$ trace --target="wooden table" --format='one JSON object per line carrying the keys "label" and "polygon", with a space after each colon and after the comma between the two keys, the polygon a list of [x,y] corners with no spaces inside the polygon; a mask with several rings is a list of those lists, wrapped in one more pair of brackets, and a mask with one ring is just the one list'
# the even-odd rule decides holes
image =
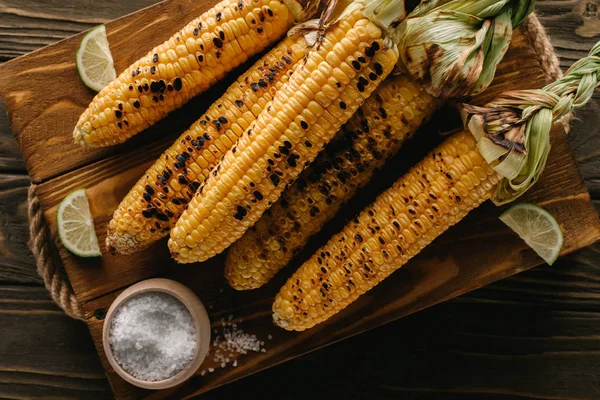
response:
{"label": "wooden table", "polygon": [[[600,243],[560,260],[552,267],[541,267],[335,345],[209,393],[204,397],[219,399],[252,393],[289,398],[363,398],[378,399],[399,398],[422,399],[600,399]],[[0,398],[111,398],[111,393],[85,324],[66,318],[49,299],[27,248],[26,194],[29,181],[8,121],[0,102],[0,298]],[[95,25],[157,2],[153,0],[103,0],[0,0],[0,63]],[[538,0],[538,12],[549,31],[565,67],[584,55],[600,37],[600,0]],[[587,184],[600,210],[600,95],[590,105],[580,111],[572,125],[570,141]]]}

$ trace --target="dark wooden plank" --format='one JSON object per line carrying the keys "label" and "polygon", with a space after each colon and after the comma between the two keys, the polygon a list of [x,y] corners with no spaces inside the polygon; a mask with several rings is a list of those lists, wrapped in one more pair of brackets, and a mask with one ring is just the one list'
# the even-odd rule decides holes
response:
{"label": "dark wooden plank", "polygon": [[0,397],[11,398],[39,398],[43,397],[64,398],[83,398],[89,396],[96,398],[109,398],[110,389],[106,381],[95,350],[89,338],[89,333],[84,323],[67,318],[49,298],[47,291],[41,287],[14,286],[2,285],[0,289],[0,379]]}
{"label": "dark wooden plank", "polygon": [[597,121],[600,111],[600,96],[583,109],[576,113],[576,117],[572,122],[572,131],[569,138],[571,145],[576,156],[577,163],[584,178],[593,199],[600,200],[600,125]]}
{"label": "dark wooden plank", "polygon": [[14,173],[26,173],[25,166],[20,150],[11,128],[3,101],[0,98],[0,171]]}
{"label": "dark wooden plank", "polygon": [[[291,362],[209,393],[206,398],[225,398],[242,393],[265,393],[267,387],[270,393],[303,394],[318,398],[330,398],[330,393],[345,393],[350,398],[366,398],[465,399],[510,399],[547,397],[548,376],[537,372],[542,368],[557,371],[557,380],[562,386],[552,398],[582,398],[595,399],[600,397],[597,380],[587,372],[599,369],[597,362],[587,363],[581,360],[588,358],[589,341],[578,339],[597,336],[597,322],[591,319],[577,327],[577,332],[571,336],[572,320],[566,319],[559,323],[553,323],[552,311],[556,309],[573,316],[580,310],[598,310],[597,298],[588,295],[589,287],[570,286],[578,275],[597,275],[600,259],[597,246],[563,258],[558,265],[530,271],[474,292],[472,302],[484,304],[482,313],[473,312],[471,306],[461,301],[472,295],[463,296],[456,308],[446,309],[440,314],[435,311],[450,304],[444,304],[312,354],[301,361]],[[494,356],[469,358],[471,369],[452,365],[462,341],[444,341],[463,320],[486,322],[499,317],[509,327],[519,322],[526,322],[534,317],[539,336],[547,339],[539,352],[555,352],[557,343],[566,338],[577,347],[575,352],[557,360],[545,360],[542,365],[536,363],[526,372],[512,373],[523,359],[506,352],[504,336],[497,336],[486,344],[486,349],[492,349]],[[549,27],[565,66],[585,54],[598,37],[582,38],[574,30],[582,26],[583,20],[573,9],[578,5],[595,5],[597,1],[569,1],[539,0],[538,4],[544,23]],[[570,139],[582,172],[594,198],[600,198],[598,183],[600,158],[595,153],[599,147],[592,142],[598,137],[598,101],[578,112]],[[362,344],[360,350],[382,355],[373,361],[378,372],[395,371],[404,368],[403,361],[408,360],[415,373],[429,377],[420,387],[397,385],[398,375],[383,381],[373,374],[364,375],[359,362],[348,356],[348,350],[353,352]],[[12,397],[25,396],[32,389],[28,386],[2,382],[0,396]],[[381,362],[388,359],[389,343],[397,344],[402,354],[393,364]],[[459,383],[469,378],[469,385],[440,389],[440,385],[448,376]],[[526,397],[507,394],[515,384],[531,393]],[[76,7],[67,7],[57,24],[66,24]],[[133,2],[104,2],[117,12]],[[33,319],[30,331],[34,332],[45,327]],[[401,343],[396,339],[404,330],[412,333]],[[22,356],[35,361],[37,354],[27,352],[25,348]],[[504,306],[487,312],[487,304],[499,303]],[[106,398],[91,390],[85,398]],[[455,316],[445,324],[436,324],[447,315]],[[474,384],[482,381],[488,382],[487,388],[480,384],[475,393]],[[87,339],[83,334],[69,338],[74,341]],[[480,341],[478,334],[462,340]],[[553,280],[555,284],[544,286],[537,283]],[[592,30],[600,25],[591,17]],[[59,7],[68,2],[50,0]],[[522,348],[525,353],[530,345],[525,340]],[[39,7],[39,1],[22,1]],[[0,123],[0,132],[6,132],[7,126]],[[30,397],[39,397],[41,392],[31,392]],[[71,367],[66,355],[62,364]],[[5,155],[4,147],[0,147],[0,159]],[[12,236],[24,244],[25,238]],[[521,339],[531,338],[530,334],[524,333]],[[584,40],[590,45],[573,44]],[[35,22],[44,25],[55,20]],[[580,397],[581,390],[588,390],[584,397]],[[499,359],[505,360],[506,364],[494,363]],[[331,355],[328,350],[341,348]],[[73,323],[65,317],[64,324]],[[420,324],[416,317],[423,318]],[[54,352],[62,349],[47,349]],[[442,359],[435,356],[443,353]]]}
{"label": "dark wooden plank", "polygon": [[[471,255],[463,254],[448,244],[453,239],[437,242],[402,274],[382,285],[388,292],[380,288],[362,299],[329,323],[308,332],[273,341],[276,353],[256,355],[233,371],[220,371],[202,378],[198,376],[176,392],[168,391],[156,395],[164,398],[199,393],[342,339],[408,314],[533,266],[539,262],[532,252],[495,220],[499,210],[484,207],[470,225],[465,222],[452,231],[454,240],[461,240],[461,246],[475,249]],[[106,309],[116,294],[115,290],[159,273],[184,281],[207,299],[220,299],[211,313],[217,322],[226,310],[248,321],[252,329],[263,336],[282,334],[270,324],[269,309],[275,283],[260,293],[220,295],[222,258],[218,258],[200,267],[174,267],[165,248],[161,243],[152,249],[127,258],[108,257],[84,263],[67,253],[57,242],[73,287],[87,312],[88,323],[102,359],[103,353],[99,340],[103,322],[97,319],[97,310]],[[41,184],[38,192],[50,224],[54,224],[55,207],[66,194],[77,187],[86,186],[100,239],[104,237],[104,228],[117,204],[131,185],[143,172],[147,165],[163,147],[165,143],[155,143],[128,153],[119,153],[109,158],[77,169]],[[599,237],[598,221],[578,173],[573,169],[574,161],[570,153],[563,133],[557,127],[553,137],[555,142],[551,161],[544,179],[530,196],[533,201],[540,200],[557,216],[566,234],[565,254],[591,243]],[[522,35],[516,34],[512,49],[498,72],[496,83],[479,101],[484,101],[509,88],[541,87],[545,80],[527,41]],[[128,396],[133,389],[111,373],[113,388],[120,398]],[[391,287],[406,293],[402,298],[390,297]],[[29,167],[39,162],[26,154]],[[325,230],[320,237],[326,237],[335,230]],[[501,243],[503,250],[499,256],[497,243]],[[447,254],[442,260],[436,254]],[[210,360],[205,368],[213,367]],[[490,241],[490,235],[499,237]],[[58,48],[49,51],[62,51]]]}
{"label": "dark wooden plank", "polygon": [[29,183],[28,177],[24,175],[0,174],[0,224],[1,228],[0,243],[0,282],[14,282],[30,284],[39,284],[43,282],[36,271],[34,261],[27,247],[27,242],[29,234],[27,222],[27,194]]}
{"label": "dark wooden plank", "polygon": [[[596,372],[600,359],[597,337],[600,331],[597,327],[600,317],[599,313],[561,312],[535,305],[527,306],[488,301],[474,301],[466,296],[402,319],[379,329],[354,337],[268,371],[225,386],[205,395],[207,399],[230,398],[240,392],[260,392],[261,388],[266,388],[275,393],[285,393],[287,399],[319,398],[324,399],[333,393],[343,393],[355,399],[540,399],[596,399],[600,380]],[[340,360],[351,363],[352,367],[344,367]],[[503,318],[489,318],[490,313]],[[553,337],[546,337],[551,330]]]}
{"label": "dark wooden plank", "polygon": [[566,68],[588,51],[596,42],[600,33],[600,3],[596,0],[568,0],[564,1],[550,0],[537,1],[536,10],[552,39],[552,42],[561,58],[561,65]]}
{"label": "dark wooden plank", "polygon": [[2,2],[0,13],[0,60],[9,60],[15,57],[20,56],[100,24],[156,3],[160,0],[131,0],[125,2],[82,0],[75,3],[62,1],[8,0]]}

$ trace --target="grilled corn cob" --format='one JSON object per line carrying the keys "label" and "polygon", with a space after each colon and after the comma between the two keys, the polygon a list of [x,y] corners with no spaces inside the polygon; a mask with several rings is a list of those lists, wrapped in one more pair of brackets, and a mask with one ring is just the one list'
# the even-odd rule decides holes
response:
{"label": "grilled corn cob", "polygon": [[408,76],[399,74],[388,77],[342,129],[335,138],[300,177],[242,238],[231,246],[226,262],[225,276],[231,286],[239,290],[255,289],[267,283],[306,243],[310,237],[318,232],[326,222],[334,216],[343,204],[353,197],[358,189],[368,183],[376,170],[382,167],[389,157],[393,156],[418,128],[433,112],[440,101],[427,93]]}
{"label": "grilled corn cob", "polygon": [[167,41],[154,49],[123,72],[118,78],[97,94],[92,102],[80,118],[74,131],[74,140],[80,144],[94,147],[113,145],[124,141],[152,125],[172,111],[180,107],[194,96],[206,90],[231,70],[279,39],[293,24],[294,20],[303,21],[311,16],[319,4],[319,0],[224,0],[191,22]]}
{"label": "grilled corn cob", "polygon": [[143,249],[167,235],[192,198],[199,186],[208,176],[212,169],[233,145],[244,131],[256,118],[283,84],[289,79],[294,65],[306,55],[308,47],[304,37],[296,35],[285,39],[233,83],[222,97],[213,104],[202,117],[180,136],[143,176],[120,204],[108,226],[107,247],[112,253],[129,254]]}
{"label": "grilled corn cob", "polygon": [[278,293],[273,306],[273,317],[276,324],[288,330],[305,330],[327,319],[348,305],[403,265],[443,232],[466,216],[467,213],[491,197],[500,177],[478,152],[476,141],[468,131],[462,131],[448,139],[412,169],[344,228],[342,232],[336,235],[295,273]]}
{"label": "grilled corn cob", "polygon": [[389,45],[381,28],[375,24],[358,8],[338,20],[323,36],[318,46],[307,55],[305,62],[297,67],[288,83],[276,94],[270,106],[260,114],[256,122],[246,132],[205,182],[171,232],[169,247],[174,258],[181,263],[203,261],[223,251],[257,221],[262,214],[314,159],[335,134],[379,84],[391,71],[398,57],[397,47]]}
{"label": "grilled corn cob", "polygon": [[[532,8],[532,1],[494,0],[432,0],[419,5],[403,0],[355,0],[319,38],[323,39],[308,56],[305,66],[297,69],[291,80],[275,97],[273,101],[215,170],[216,177],[209,177],[171,232],[169,247],[176,261],[186,263],[205,260],[221,252],[242,235],[280,195],[285,185],[291,185],[300,173],[357,109],[391,69],[400,52],[409,72],[416,62],[422,67],[412,69],[421,73],[424,65],[430,66],[436,77],[418,73],[420,80],[427,81],[432,92],[439,93],[440,84],[456,84],[451,93],[481,90],[491,81],[497,63],[506,50],[513,29]],[[430,24],[440,22],[440,29],[431,29]],[[339,102],[346,103],[346,110],[341,110]],[[409,11],[411,17],[402,23]]]}
{"label": "grilled corn cob", "polygon": [[591,50],[589,56],[575,63],[561,79],[539,90],[524,90],[505,93],[484,107],[463,106],[464,121],[468,129],[450,137],[386,191],[336,235],[295,273],[280,290],[273,305],[274,322],[285,329],[302,331],[333,316],[406,263],[443,232],[466,216],[471,211],[489,198],[498,204],[504,204],[520,197],[535,183],[543,171],[550,148],[550,134],[552,123],[589,102],[600,82],[600,41]]}

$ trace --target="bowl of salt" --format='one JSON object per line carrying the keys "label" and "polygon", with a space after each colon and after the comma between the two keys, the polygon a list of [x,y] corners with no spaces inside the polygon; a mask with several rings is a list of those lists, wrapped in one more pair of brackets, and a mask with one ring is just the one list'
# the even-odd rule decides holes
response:
{"label": "bowl of salt", "polygon": [[149,279],[133,285],[120,294],[112,304],[106,316],[103,328],[103,345],[108,361],[117,374],[129,383],[142,388],[154,390],[166,389],[178,385],[192,376],[199,368],[208,352],[210,343],[210,323],[206,310],[200,300],[189,288],[175,281],[164,279]]}

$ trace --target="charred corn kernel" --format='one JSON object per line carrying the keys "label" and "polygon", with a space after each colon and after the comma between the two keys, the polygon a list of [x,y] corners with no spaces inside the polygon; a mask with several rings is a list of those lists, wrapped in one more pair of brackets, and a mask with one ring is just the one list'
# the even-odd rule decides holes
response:
{"label": "charred corn kernel", "polygon": [[194,96],[206,90],[234,68],[242,64],[251,56],[260,52],[283,36],[296,20],[307,20],[319,4],[319,0],[224,0],[191,22],[166,42],[150,51],[147,55],[133,64],[98,94],[80,118],[74,131],[74,139],[77,143],[93,147],[112,145],[123,142],[162,119],[170,112],[180,107]]}
{"label": "charred corn kernel", "polygon": [[[323,42],[308,54],[304,62],[297,67],[289,81],[275,96],[272,102],[240,139],[236,152],[228,152],[214,175],[208,178],[172,231],[169,245],[172,254],[179,263],[203,261],[223,251],[257,221],[264,212],[315,158],[326,144],[392,70],[399,54],[395,46],[389,47],[385,44],[382,31],[357,10],[332,26],[324,36]],[[337,97],[332,100],[323,95],[323,87],[331,81]],[[334,50],[340,63],[330,64],[327,57]],[[334,69],[343,70],[345,83],[335,77]],[[339,102],[346,103],[346,110],[341,110]],[[189,240],[196,230],[197,240]],[[332,90],[328,88],[329,94],[332,98]]]}
{"label": "charred corn kernel", "polygon": [[226,152],[231,149],[245,128],[253,122],[262,109],[256,104],[267,104],[291,75],[294,65],[306,55],[309,47],[302,36],[294,36],[285,39],[233,83],[222,97],[213,104],[202,117],[177,139],[173,145],[156,161],[124,199],[115,212],[109,224],[106,241],[107,247],[112,253],[129,254],[143,249],[167,235],[192,198],[199,186],[208,177],[210,172]]}
{"label": "charred corn kernel", "polygon": [[[393,156],[433,112],[440,101],[427,94],[419,85],[406,75],[389,76],[342,129],[336,137],[298,179],[243,237],[231,246],[226,260],[225,277],[233,288],[239,290],[255,289],[265,284],[302,249],[310,237],[320,231],[324,224],[336,214],[342,205],[352,198],[358,189],[368,183],[375,171],[383,166],[389,157]],[[341,110],[348,108],[344,102],[339,102]]]}
{"label": "charred corn kernel", "polygon": [[[276,324],[288,330],[302,331],[326,320],[350,304],[367,291],[371,289],[417,254],[443,232],[466,216],[469,212],[491,197],[500,177],[483,159],[477,150],[475,138],[467,131],[463,131],[449,138],[381,195],[355,219],[336,235],[298,270],[287,282],[277,296],[273,305],[273,317]],[[463,191],[462,184],[466,180],[473,189]],[[475,168],[485,173],[475,174]]]}

